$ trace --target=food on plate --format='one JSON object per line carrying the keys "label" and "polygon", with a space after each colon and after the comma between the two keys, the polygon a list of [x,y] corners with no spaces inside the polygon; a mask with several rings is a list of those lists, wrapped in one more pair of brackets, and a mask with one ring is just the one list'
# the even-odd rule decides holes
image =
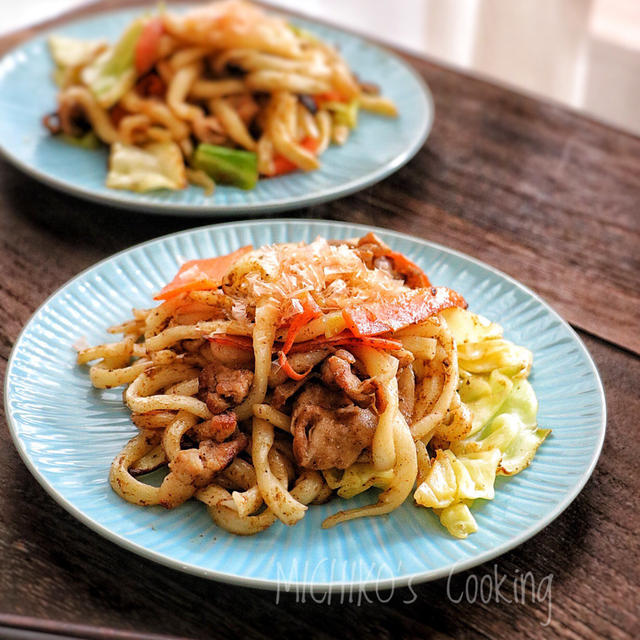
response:
{"label": "food on plate", "polygon": [[[411,495],[416,505],[433,510],[450,533],[461,539],[478,529],[470,508],[476,499],[493,499],[496,475],[513,475],[526,468],[549,431],[536,427],[537,399],[527,379],[532,365],[532,352],[505,339],[501,327],[468,310],[464,297],[449,288],[433,285],[420,267],[371,233],[355,240],[325,240],[241,248],[228,255],[184,262],[173,279],[156,294],[157,307],[133,310],[133,317],[108,331],[123,335],[121,341],[80,349],[77,363],[90,365],[91,383],[100,390],[126,384],[124,400],[139,431],[112,461],[110,484],[121,497],[135,504],[173,508],[194,497],[206,504],[213,520],[225,530],[242,535],[260,532],[278,520],[294,526],[312,506],[338,496],[347,500],[374,487],[381,491],[373,504],[335,512],[322,523],[327,528],[352,519],[392,512]],[[144,475],[161,467],[167,471],[158,487],[144,482]]]}
{"label": "food on plate", "polygon": [[331,143],[343,145],[357,124],[360,108],[387,116],[396,116],[396,106],[374,84],[359,81],[337,50],[306,31],[245,1],[228,0],[178,13],[162,10],[134,19],[114,45],[102,40],[86,41],[60,36],[49,37],[50,50],[55,66],[54,78],[59,87],[57,111],[44,117],[45,127],[68,142],[88,149],[108,144],[110,152],[106,187],[142,192],[158,189],[180,190],[193,183],[212,193],[217,183],[253,190],[259,179],[284,175],[297,170],[312,171],[320,166],[320,157]]}

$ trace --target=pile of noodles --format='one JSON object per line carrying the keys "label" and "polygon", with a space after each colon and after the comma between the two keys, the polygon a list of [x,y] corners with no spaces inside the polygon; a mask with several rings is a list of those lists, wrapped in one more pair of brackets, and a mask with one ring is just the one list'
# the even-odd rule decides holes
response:
{"label": "pile of noodles", "polygon": [[[361,247],[368,237],[359,241],[296,243],[241,250],[228,258],[220,281],[211,285],[199,271],[202,265],[188,263],[159,296],[165,300],[155,308],[134,311],[133,318],[109,331],[123,334],[121,341],[80,350],[78,363],[91,363],[90,376],[97,389],[126,385],[124,400],[139,431],[116,457],[110,472],[111,487],[123,498],[135,504],[174,507],[193,497],[205,503],[214,521],[229,532],[252,535],[279,520],[291,526],[304,517],[309,505],[326,501],[335,495],[347,499],[375,487],[382,490],[369,506],[339,511],[324,521],[326,528],[351,519],[387,513],[399,507],[412,493],[416,504],[434,510],[450,533],[461,538],[478,529],[470,509],[475,499],[493,499],[496,474],[513,475],[527,466],[549,431],[536,427],[537,400],[527,379],[532,365],[531,352],[504,339],[500,326],[468,311],[459,295],[415,277],[415,264],[380,244],[383,255],[371,264],[364,260]],[[377,384],[377,425],[368,454],[345,469],[312,469],[300,467],[293,452],[291,415],[269,404],[274,387],[289,377],[302,379],[310,372],[293,371],[287,359],[292,354],[321,349],[330,352],[339,346],[351,352],[360,370]],[[223,442],[198,443],[194,437],[213,416],[205,401],[199,398],[201,371],[211,363],[253,371],[251,386],[243,400],[231,408],[238,424],[233,436]],[[169,471],[158,487],[144,482],[144,475],[161,467]],[[206,448],[225,462],[212,474],[207,472]],[[409,270],[403,276],[394,271],[394,264]],[[370,335],[358,334],[369,325]]]}

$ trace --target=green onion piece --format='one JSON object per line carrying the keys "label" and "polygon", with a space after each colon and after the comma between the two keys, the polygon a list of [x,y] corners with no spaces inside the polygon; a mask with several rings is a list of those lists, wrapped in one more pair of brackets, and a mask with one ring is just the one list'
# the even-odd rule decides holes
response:
{"label": "green onion piece", "polygon": [[217,183],[232,185],[244,189],[249,190],[254,188],[258,179],[257,157],[256,153],[248,151],[231,149],[226,147],[203,143],[199,143],[190,163],[193,168],[202,170],[210,176]]}
{"label": "green onion piece", "polygon": [[299,37],[308,41],[317,42],[317,38],[309,31],[299,26],[295,25],[291,23],[288,23],[288,26],[293,33]]}
{"label": "green onion piece", "polygon": [[91,130],[79,137],[76,137],[63,133],[58,134],[58,137],[66,143],[85,149],[92,150],[98,149],[101,146],[101,142],[93,131]]}
{"label": "green onion piece", "polygon": [[333,101],[323,102],[321,107],[332,112],[335,124],[344,125],[353,130],[357,125],[357,121],[359,108],[359,103],[357,99],[354,99],[348,103]]}

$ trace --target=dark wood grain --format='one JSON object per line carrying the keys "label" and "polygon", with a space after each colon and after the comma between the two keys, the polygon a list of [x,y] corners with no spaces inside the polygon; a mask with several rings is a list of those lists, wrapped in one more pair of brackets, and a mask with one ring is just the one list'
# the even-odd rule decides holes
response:
{"label": "dark wood grain", "polygon": [[[536,537],[495,561],[453,578],[394,592],[391,602],[340,603],[339,596],[329,602],[298,602],[293,594],[284,595],[277,605],[274,594],[227,586],[184,575],[139,558],[100,538],[63,511],[42,490],[19,459],[4,424],[0,430],[0,612],[194,638],[291,636],[359,638],[367,637],[502,638],[631,638],[640,637],[638,477],[639,442],[636,433],[640,412],[638,351],[640,186],[640,140],[552,106],[414,58],[412,62],[434,90],[437,114],[432,136],[416,158],[394,176],[347,199],[301,211],[300,215],[375,224],[433,240],[483,259],[533,287],[575,325],[598,337],[581,333],[603,376],[608,402],[608,433],[602,457],[586,488],[565,513]],[[0,366],[4,372],[11,345],[35,308],[52,292],[81,269],[136,242],[203,223],[203,219],[151,217],[87,203],[42,186],[0,160]],[[546,576],[553,576],[551,623],[544,628],[548,603],[533,601],[530,583],[524,603],[454,601],[474,574],[506,576],[502,589],[512,593],[514,581],[529,570],[537,587]],[[0,41],[0,51],[24,37],[23,33]]]}
{"label": "dark wood grain", "polygon": [[0,638],[8,638],[16,636],[25,640],[65,640],[69,638],[77,638],[87,640],[185,640],[176,636],[142,633],[134,631],[120,630],[110,627],[72,623],[64,621],[10,614],[0,612]]}

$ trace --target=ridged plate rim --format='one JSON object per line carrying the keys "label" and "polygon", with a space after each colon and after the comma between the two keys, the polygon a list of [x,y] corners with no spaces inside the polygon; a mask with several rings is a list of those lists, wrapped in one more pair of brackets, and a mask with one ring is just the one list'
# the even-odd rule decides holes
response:
{"label": "ridged plate rim", "polygon": [[471,568],[501,555],[528,540],[555,520],[576,498],[593,472],[603,445],[606,428],[606,407],[604,391],[596,365],[581,339],[565,320],[543,299],[530,289],[505,273],[477,259],[442,245],[401,233],[367,225],[318,219],[288,219],[284,218],[265,221],[244,221],[210,225],[167,235],[144,242],[119,252],[82,271],[46,299],[36,310],[19,335],[11,352],[5,378],[5,410],[12,439],[25,465],[43,488],[59,505],[84,524],[110,541],[141,556],[174,569],[202,577],[236,585],[271,590],[282,588],[284,584],[275,580],[244,576],[182,562],[162,553],[148,549],[112,531],[86,514],[63,496],[44,476],[29,455],[20,438],[20,426],[14,414],[15,410],[12,400],[12,388],[20,377],[14,370],[16,357],[23,348],[24,336],[45,309],[74,284],[101,270],[106,265],[127,254],[175,239],[202,234],[217,233],[229,236],[234,230],[246,227],[320,225],[356,233],[373,231],[389,239],[395,239],[435,251],[442,255],[454,257],[487,271],[526,295],[563,327],[577,348],[595,382],[595,393],[600,414],[597,438],[589,459],[567,495],[546,515],[511,539],[488,551],[440,569],[422,571],[390,577],[380,580],[318,582],[300,581],[293,583],[297,589],[319,593],[345,591],[345,589],[384,590],[439,579]]}

